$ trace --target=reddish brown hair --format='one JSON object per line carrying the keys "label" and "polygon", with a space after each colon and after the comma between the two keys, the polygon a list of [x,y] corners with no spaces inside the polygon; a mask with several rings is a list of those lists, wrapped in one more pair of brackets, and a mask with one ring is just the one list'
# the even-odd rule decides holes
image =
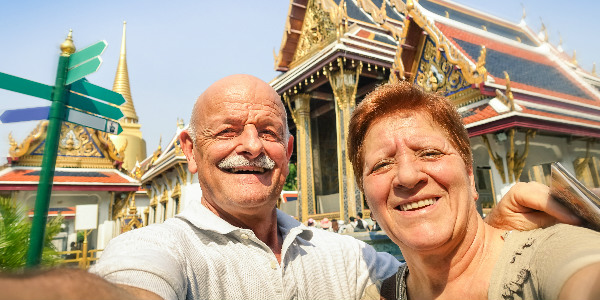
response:
{"label": "reddish brown hair", "polygon": [[407,81],[403,81],[398,83],[382,85],[367,95],[354,111],[350,120],[347,146],[349,158],[352,165],[359,188],[362,190],[362,178],[364,162],[363,143],[369,129],[374,122],[386,116],[401,113],[424,113],[429,116],[432,121],[443,129],[451,144],[460,154],[467,168],[472,168],[472,155],[468,133],[456,108],[442,95],[423,92],[421,88]]}

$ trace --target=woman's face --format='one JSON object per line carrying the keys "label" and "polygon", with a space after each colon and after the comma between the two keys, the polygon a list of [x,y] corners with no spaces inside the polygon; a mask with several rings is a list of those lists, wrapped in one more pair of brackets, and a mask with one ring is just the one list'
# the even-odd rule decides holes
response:
{"label": "woman's face", "polygon": [[467,168],[460,155],[451,144],[443,130],[422,113],[396,114],[384,117],[372,124],[366,135],[363,148],[364,156],[363,188],[373,214],[391,239],[405,251],[411,249],[419,251],[434,250],[445,245],[452,245],[451,240],[457,243],[466,232],[467,222],[476,212],[474,202],[478,197],[475,189],[472,170]]}

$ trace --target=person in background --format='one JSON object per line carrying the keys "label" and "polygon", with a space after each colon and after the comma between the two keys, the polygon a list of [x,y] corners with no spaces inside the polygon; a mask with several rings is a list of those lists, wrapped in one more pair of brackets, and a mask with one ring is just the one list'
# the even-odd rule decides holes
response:
{"label": "person in background", "polygon": [[363,219],[363,214],[362,212],[358,212],[357,215],[357,223],[362,223],[362,227],[367,231],[370,231],[370,229],[369,225],[367,221]]}
{"label": "person in background", "polygon": [[320,222],[321,228],[328,231],[333,231],[331,230],[332,222],[327,218],[323,218]]}
{"label": "person in background", "polygon": [[371,213],[371,220],[373,221],[373,225],[371,229],[371,231],[381,231],[381,228],[377,221]]}
{"label": "person in background", "polygon": [[334,218],[334,219],[331,220],[331,231],[336,233],[340,233],[340,229],[339,225],[338,220]]}

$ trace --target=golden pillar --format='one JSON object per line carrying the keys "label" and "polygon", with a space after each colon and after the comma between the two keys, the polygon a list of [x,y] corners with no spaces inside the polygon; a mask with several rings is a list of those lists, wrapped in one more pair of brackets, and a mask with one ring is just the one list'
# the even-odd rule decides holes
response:
{"label": "golden pillar", "polygon": [[310,102],[311,98],[309,94],[302,93],[293,96],[293,100],[296,108],[291,111],[296,127],[296,142],[298,170],[298,189],[300,201],[298,210],[300,221],[308,220],[308,214],[316,214],[315,199],[313,165],[311,136],[310,115]]}
{"label": "golden pillar", "polygon": [[357,211],[362,211],[362,199],[360,191],[356,185],[353,169],[346,154],[346,144],[350,117],[356,104],[356,93],[360,74],[362,70],[362,65],[361,61],[355,68],[346,68],[344,58],[338,58],[337,63],[340,69],[335,72],[329,72],[327,75],[334,94],[336,119],[337,141],[338,172],[339,188],[340,216],[347,220],[351,216],[356,216]]}

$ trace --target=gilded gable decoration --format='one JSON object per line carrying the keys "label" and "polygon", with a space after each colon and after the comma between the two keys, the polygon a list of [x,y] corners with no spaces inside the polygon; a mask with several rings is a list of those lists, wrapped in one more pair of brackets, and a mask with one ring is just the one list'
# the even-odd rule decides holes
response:
{"label": "gilded gable decoration", "polygon": [[[119,167],[123,160],[123,152],[126,145],[117,151],[114,145],[108,137],[106,133],[101,132],[68,122],[63,122],[59,139],[58,152],[56,167],[110,168]],[[46,134],[48,121],[42,121],[29,135],[20,145],[9,135],[10,146],[9,153],[11,163],[23,166],[41,166],[44,151]]]}
{"label": "gilded gable decoration", "polygon": [[473,63],[449,41],[435,24],[424,15],[419,4],[411,0],[407,0],[407,10],[412,19],[418,26],[422,28],[428,33],[428,37],[436,47],[436,48],[444,50],[445,59],[451,64],[455,64],[460,70],[467,83],[472,84],[480,83],[484,82],[487,74],[487,71],[483,65],[480,66]]}
{"label": "gilded gable decoration", "polygon": [[16,142],[12,136],[12,133],[9,134],[9,142],[10,144],[9,155],[11,159],[17,159],[27,153],[32,145],[35,147],[42,141],[39,140],[43,139],[46,135],[48,123],[47,121],[39,122],[36,127],[26,138],[20,145]]}
{"label": "gilded gable decoration", "polygon": [[447,96],[468,88],[470,88],[470,85],[464,77],[461,70],[452,66],[448,61],[445,54],[440,51],[429,38],[426,38],[424,48],[418,67],[416,78],[416,82],[419,86],[423,87],[425,91],[430,92],[442,91]]}
{"label": "gilded gable decoration", "polygon": [[405,15],[407,15],[407,11],[408,12],[406,4],[401,0],[390,0],[391,5],[396,8],[397,11]]}
{"label": "gilded gable decoration", "polygon": [[505,103],[510,109],[510,111],[515,111],[514,96],[513,96],[510,83],[511,83],[509,75],[505,70],[504,72],[506,83],[506,96],[504,97]]}
{"label": "gilded gable decoration", "polygon": [[[338,14],[334,14],[338,11],[338,6],[327,2],[332,0],[309,0],[309,4],[307,10],[301,32],[301,36],[296,51],[292,60],[293,64],[296,64],[304,58],[308,58],[314,53],[320,50],[325,46],[332,42],[338,35],[339,29],[336,23],[332,22],[331,16],[338,17]],[[324,8],[328,8],[333,11],[325,11]],[[342,20],[335,20],[338,22],[342,22]]]}
{"label": "gilded gable decoration", "polygon": [[384,0],[382,1],[382,5],[381,8],[377,7],[371,0],[357,0],[358,6],[364,10],[371,15],[371,16],[375,22],[379,24],[383,24],[384,23],[387,16],[386,13],[386,1]]}

